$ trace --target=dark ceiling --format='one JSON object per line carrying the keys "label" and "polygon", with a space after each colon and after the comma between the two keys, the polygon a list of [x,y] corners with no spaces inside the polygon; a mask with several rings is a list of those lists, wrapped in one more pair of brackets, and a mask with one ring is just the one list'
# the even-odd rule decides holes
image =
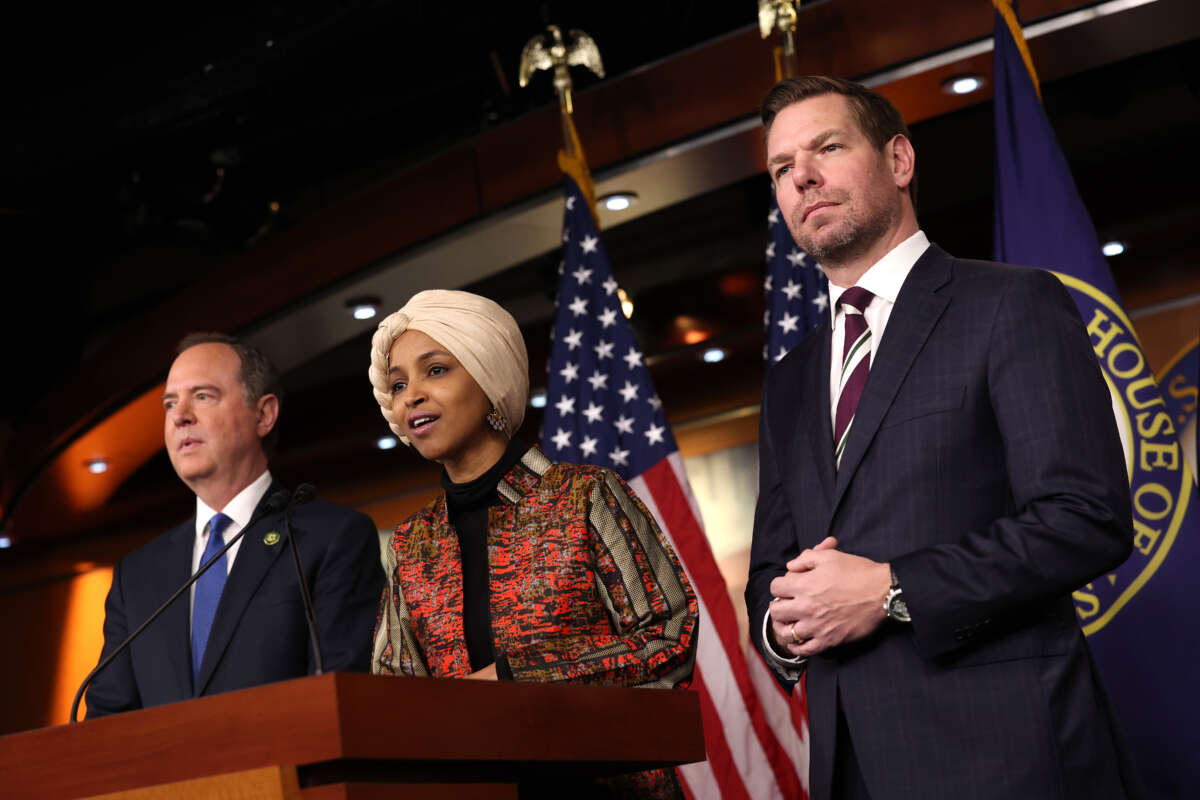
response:
{"label": "dark ceiling", "polygon": [[[53,9],[21,11],[30,18],[9,28],[3,56],[9,81],[1,151],[0,224],[11,285],[0,306],[11,384],[0,400],[0,445],[55,381],[71,381],[71,367],[103,341],[111,327],[189,286],[206,271],[362,186],[379,173],[421,159],[480,131],[555,101],[545,77],[525,92],[515,88],[520,46],[547,21],[587,30],[598,42],[612,77],[754,22],[754,3],[737,3],[486,4],[478,13],[433,3],[244,4],[238,11],[182,21],[177,10],[72,12],[70,33],[57,29]],[[1200,238],[1193,232],[1200,204],[1189,190],[1200,178],[1200,40],[1192,41],[1045,84],[1044,102],[1101,235],[1126,239],[1130,252],[1111,262],[1122,292],[1131,307],[1168,299],[1200,264]],[[635,326],[646,354],[656,356],[653,377],[675,423],[753,400],[761,377],[761,278],[769,184],[758,176],[612,228],[603,237],[617,276],[636,296]],[[285,479],[337,486],[390,471],[419,468],[412,453],[375,451],[371,442],[386,432],[365,380],[369,336],[363,335],[292,371],[277,469]],[[992,164],[991,103],[983,103],[913,126],[921,184],[918,213],[930,237],[960,256],[987,257],[990,251]],[[97,527],[118,527],[133,514],[176,514],[185,495],[161,453],[138,470],[114,496]],[[552,293],[557,254],[548,254],[471,287],[504,303]],[[720,365],[706,366],[680,341],[679,314],[698,319],[733,355]],[[549,319],[527,324],[534,374],[542,369]],[[539,417],[534,412],[522,432],[536,439]],[[581,89],[595,80],[575,71]]]}
{"label": "dark ceiling", "polygon": [[[600,43],[608,74],[621,74],[754,21],[754,5],[689,2],[587,4],[543,2],[486,3],[466,10],[460,3],[349,1],[323,3],[245,2],[226,7],[102,4],[63,8],[52,4],[24,4],[7,11],[0,65],[6,75],[0,155],[0,229],[9,273],[20,272],[21,292],[6,292],[0,311],[5,341],[23,340],[9,371],[28,378],[27,390],[2,393],[0,417],[10,426],[39,400],[38,388],[69,372],[70,363],[95,348],[112,326],[186,287],[206,270],[390,171],[553,101],[553,90],[544,77],[522,91],[517,85],[518,58],[524,43],[550,20],[565,28],[583,28]],[[597,79],[578,73],[577,85],[582,90]],[[47,318],[70,322],[46,326]]]}

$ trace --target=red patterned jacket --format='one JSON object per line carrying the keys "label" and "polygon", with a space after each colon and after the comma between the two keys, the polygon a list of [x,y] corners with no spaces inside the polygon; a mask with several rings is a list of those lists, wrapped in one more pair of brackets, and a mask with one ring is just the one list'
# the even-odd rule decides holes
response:
{"label": "red patterned jacket", "polygon": [[[553,463],[535,446],[503,478],[497,487],[503,503],[489,510],[488,545],[492,645],[499,671],[523,681],[564,681],[635,686],[686,687],[694,666],[698,611],[696,597],[677,559],[650,513],[621,478],[606,468]],[[386,558],[388,575],[375,636],[373,673],[459,677],[469,674],[470,666],[463,631],[463,595],[460,553],[456,532],[449,522],[444,494],[396,528]]]}

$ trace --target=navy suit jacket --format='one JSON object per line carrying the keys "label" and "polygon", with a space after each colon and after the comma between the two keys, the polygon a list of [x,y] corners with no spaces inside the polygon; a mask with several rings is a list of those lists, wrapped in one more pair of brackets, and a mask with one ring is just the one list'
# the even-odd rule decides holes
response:
{"label": "navy suit jacket", "polygon": [[1105,384],[1078,312],[1057,278],[1044,271],[954,258],[932,245],[913,266],[891,312],[837,470],[830,423],[830,324],[820,326],[768,373],[760,422],[760,485],[746,598],[757,645],[770,598],[769,584],[800,551],[833,534],[845,552],[892,564],[912,615],[911,626],[888,621],[870,638],[823,652],[807,661],[811,798],[830,798],[839,701],[867,787],[875,798],[926,800],[972,798],[1121,798],[1138,791],[1070,599],[1072,591],[1123,562],[1132,547],[1130,499],[1124,459]]}
{"label": "navy suit jacket", "polygon": [[[197,680],[192,679],[188,593],[183,593],[126,651],[96,677],[87,692],[87,718],[193,698],[308,675],[314,665],[299,584],[281,512],[266,515],[245,532],[218,607]],[[315,608],[325,671],[368,671],[375,619],[383,582],[378,535],[372,521],[364,515],[320,500],[292,508],[291,522]],[[190,577],[195,531],[194,517],[121,560],[114,569],[112,585],[106,601],[103,659]],[[281,535],[275,544],[263,540],[272,530]],[[258,508],[282,486],[273,484]]]}

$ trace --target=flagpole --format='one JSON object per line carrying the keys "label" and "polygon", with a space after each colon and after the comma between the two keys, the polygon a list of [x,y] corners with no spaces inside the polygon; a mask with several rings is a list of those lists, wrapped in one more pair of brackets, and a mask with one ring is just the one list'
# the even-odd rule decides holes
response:
{"label": "flagpole", "polygon": [[598,228],[599,220],[596,210],[595,190],[580,140],[573,121],[573,82],[569,70],[569,66],[584,66],[600,78],[606,77],[599,49],[594,40],[582,30],[570,30],[564,38],[561,29],[554,25],[548,25],[545,31],[531,38],[522,50],[519,71],[519,85],[524,89],[534,73],[543,70],[553,70],[553,84],[559,99],[560,121],[563,137],[563,147],[558,154],[558,163],[563,172],[573,178],[581,190]]}
{"label": "flagpole", "polygon": [[795,45],[795,38],[798,2],[794,0],[759,0],[758,16],[761,36],[764,40],[768,38],[777,30],[780,34],[780,44],[773,48],[773,55],[776,81],[797,76],[798,70]]}
{"label": "flagpole", "polygon": [[993,5],[1004,21],[1021,56],[1037,96],[1041,100],[1040,82],[1038,77],[1018,18],[1010,0],[993,0]]}
{"label": "flagpole", "polygon": [[[813,328],[827,316],[827,281],[817,265],[795,243],[778,208],[772,191],[768,221],[769,238],[766,253],[764,358],[769,365],[781,359]],[[778,30],[782,43],[772,49],[776,81],[799,76],[795,44],[798,2],[791,0],[759,0],[759,29],[765,40]]]}

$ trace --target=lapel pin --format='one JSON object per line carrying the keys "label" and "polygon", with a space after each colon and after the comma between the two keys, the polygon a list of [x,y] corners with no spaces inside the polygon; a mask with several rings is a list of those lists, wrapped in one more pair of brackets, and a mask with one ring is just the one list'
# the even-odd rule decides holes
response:
{"label": "lapel pin", "polygon": [[280,540],[280,533],[273,531],[271,531],[264,536],[263,543],[269,546],[275,546]]}

